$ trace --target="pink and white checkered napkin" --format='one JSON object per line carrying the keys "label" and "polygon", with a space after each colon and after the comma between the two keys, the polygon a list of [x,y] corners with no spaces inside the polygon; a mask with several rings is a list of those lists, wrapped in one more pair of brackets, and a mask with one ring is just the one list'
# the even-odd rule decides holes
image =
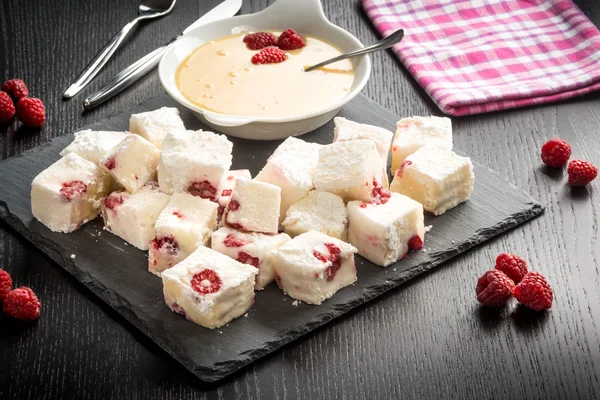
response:
{"label": "pink and white checkered napkin", "polygon": [[379,32],[385,36],[400,28],[405,29],[405,38],[393,49],[407,69],[445,113],[459,116],[532,105],[566,99],[600,89],[600,32],[582,12],[569,0],[361,0],[364,8]]}

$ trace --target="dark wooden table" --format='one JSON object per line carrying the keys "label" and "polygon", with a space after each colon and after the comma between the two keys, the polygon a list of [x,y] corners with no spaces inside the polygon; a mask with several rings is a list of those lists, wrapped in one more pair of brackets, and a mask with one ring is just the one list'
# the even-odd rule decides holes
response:
{"label": "dark wooden table", "polygon": [[[600,95],[595,94],[558,104],[454,119],[456,147],[531,193],[547,206],[545,215],[426,274],[254,364],[221,383],[208,386],[199,381],[61,269],[4,225],[0,224],[0,266],[10,272],[18,284],[34,287],[44,305],[41,319],[30,327],[0,319],[0,399],[63,399],[186,399],[190,398],[329,399],[448,398],[506,399],[593,398],[600,397],[600,309],[599,180],[586,189],[570,190],[560,172],[549,172],[540,167],[539,150],[544,140],[558,135],[572,143],[574,156],[600,164]],[[1,0],[0,5],[0,80],[19,76],[28,83],[32,96],[40,97],[46,104],[47,122],[42,131],[2,126],[0,136],[0,153],[4,159],[82,126],[108,117],[163,92],[155,73],[107,104],[91,112],[82,113],[81,96],[71,101],[61,101],[61,93],[109,37],[136,15],[137,0],[44,1],[34,0]],[[533,313],[514,305],[497,311],[479,307],[473,295],[477,277],[492,266],[496,255],[504,250],[526,256],[533,268],[545,274],[554,287],[556,302],[550,313]],[[437,108],[390,53],[374,54],[374,70],[364,94],[401,116],[439,114]],[[84,94],[100,86],[108,77],[178,33],[219,0],[179,0],[171,16],[143,25]],[[324,0],[327,16],[335,23],[351,31],[367,44],[378,37],[356,0]],[[600,26],[600,3],[596,0],[574,1],[595,24]],[[269,4],[268,0],[245,1],[242,13],[256,12]]]}

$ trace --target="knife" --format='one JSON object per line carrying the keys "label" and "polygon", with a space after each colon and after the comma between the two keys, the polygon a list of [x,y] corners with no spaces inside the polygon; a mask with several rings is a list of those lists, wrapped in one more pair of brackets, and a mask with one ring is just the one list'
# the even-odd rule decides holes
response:
{"label": "knife", "polygon": [[158,64],[169,46],[183,35],[201,25],[228,17],[234,16],[240,9],[242,4],[242,0],[225,0],[205,14],[189,26],[179,35],[170,40],[167,44],[151,52],[120,72],[116,75],[104,86],[84,100],[83,104],[85,109],[90,110],[103,103],[130,86],[154,69]]}

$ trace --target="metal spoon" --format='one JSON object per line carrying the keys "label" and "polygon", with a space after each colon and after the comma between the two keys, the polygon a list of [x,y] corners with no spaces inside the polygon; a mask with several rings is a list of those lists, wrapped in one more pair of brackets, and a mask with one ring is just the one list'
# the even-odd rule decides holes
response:
{"label": "metal spoon", "polygon": [[108,61],[120,46],[125,38],[132,29],[142,20],[158,18],[168,14],[174,7],[176,0],[143,0],[138,9],[138,17],[124,26],[122,30],[116,35],[109,42],[96,56],[88,65],[73,84],[64,92],[63,97],[67,99],[71,98],[81,91],[97,74]]}
{"label": "metal spoon", "polygon": [[404,35],[404,29],[399,29],[387,37],[369,46],[349,52],[343,54],[314,65],[304,68],[304,72],[309,72],[321,67],[338,61],[373,52],[386,49],[391,47],[395,44],[401,41]]}

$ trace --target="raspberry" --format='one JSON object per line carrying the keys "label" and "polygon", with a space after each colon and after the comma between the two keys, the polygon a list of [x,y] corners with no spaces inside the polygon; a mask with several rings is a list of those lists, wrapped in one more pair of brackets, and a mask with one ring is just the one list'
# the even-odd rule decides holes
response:
{"label": "raspberry", "polygon": [[26,287],[20,287],[9,292],[4,301],[3,308],[4,313],[10,317],[22,321],[29,321],[37,319],[40,315],[41,305],[37,297],[31,289]]}
{"label": "raspberry", "polygon": [[60,189],[60,193],[65,200],[70,201],[74,198],[78,197],[81,194],[87,192],[87,186],[81,181],[77,180],[68,182],[62,184],[62,188]]}
{"label": "raspberry", "polygon": [[478,280],[476,288],[477,300],[484,305],[495,307],[503,305],[512,297],[515,286],[514,282],[505,274],[501,271],[497,270],[490,270],[485,273]]}
{"label": "raspberry", "polygon": [[[325,270],[325,274],[327,278],[327,281],[332,281],[337,273],[341,266],[341,256],[340,258],[341,249],[337,245],[330,243],[326,243],[325,246],[330,253],[328,257],[317,251],[313,252],[314,257],[325,263],[330,260],[332,264]],[[318,273],[314,276],[318,277]]]}
{"label": "raspberry", "polygon": [[372,203],[378,205],[387,203],[391,196],[391,192],[389,190],[385,189],[380,185],[378,183],[374,178],[373,183],[372,198]]}
{"label": "raspberry", "polygon": [[241,263],[251,265],[258,269],[259,267],[260,261],[258,257],[253,257],[249,254],[243,251],[240,251],[236,260]]}
{"label": "raspberry", "polygon": [[177,211],[175,211],[171,214],[177,216],[178,218],[183,219],[185,216],[181,213]]}
{"label": "raspberry", "polygon": [[414,235],[408,242],[408,247],[412,250],[416,251],[421,249],[423,245],[423,241],[418,235]]}
{"label": "raspberry", "polygon": [[2,269],[0,269],[0,302],[4,301],[4,300],[12,288],[12,280],[10,276],[7,272]]}
{"label": "raspberry", "polygon": [[124,201],[123,197],[117,194],[113,194],[109,196],[104,198],[103,201],[104,204],[107,209],[114,210],[117,206],[122,205]]}
{"label": "raspberry", "polygon": [[20,100],[21,98],[28,97],[29,93],[28,89],[26,85],[22,80],[18,79],[13,79],[7,81],[2,85],[1,90],[9,94],[16,101]]}
{"label": "raspberry", "polygon": [[228,210],[231,211],[235,211],[239,209],[240,205],[240,204],[237,200],[233,200],[233,199],[229,202],[228,206]]}
{"label": "raspberry", "polygon": [[203,294],[209,294],[217,292],[220,288],[222,284],[221,278],[217,274],[214,270],[209,269],[205,269],[202,271],[194,275],[191,281],[191,285],[192,289],[198,293]]}
{"label": "raspberry", "polygon": [[569,144],[563,140],[558,138],[553,138],[544,144],[541,149],[541,158],[543,162],[547,165],[551,167],[561,167],[567,163],[571,155],[571,148]]}
{"label": "raspberry", "polygon": [[207,199],[213,199],[218,190],[208,181],[206,180],[204,181],[191,183],[186,190],[192,195]]}
{"label": "raspberry", "polygon": [[232,228],[235,229],[240,230],[244,230],[244,226],[242,224],[238,223],[229,223],[228,221],[227,225]]}
{"label": "raspberry", "polygon": [[20,120],[26,125],[32,127],[40,127],[44,123],[45,119],[45,110],[43,102],[39,99],[35,98],[26,97],[20,99],[17,104],[16,109],[16,114],[19,120]]}
{"label": "raspberry", "polygon": [[287,58],[286,54],[281,50],[275,47],[268,47],[261,50],[257,53],[250,59],[253,64],[264,64],[279,63],[285,61]]}
{"label": "raspberry", "polygon": [[222,191],[221,196],[231,196],[232,192],[232,190],[230,189],[226,189]]}
{"label": "raspberry", "polygon": [[584,186],[586,185],[595,179],[598,173],[598,169],[596,166],[589,162],[581,160],[572,160],[568,165],[567,171],[568,175],[568,181],[569,185],[574,186]]}
{"label": "raspberry", "polygon": [[277,41],[277,45],[280,49],[285,50],[294,50],[299,49],[305,46],[306,44],[302,37],[293,29],[288,29],[282,33],[279,37]]}
{"label": "raspberry", "polygon": [[246,35],[243,39],[243,42],[246,43],[247,47],[252,50],[259,50],[271,46],[275,46],[277,42],[276,37],[272,33],[266,32],[257,32]]}
{"label": "raspberry", "polygon": [[538,311],[546,310],[551,308],[553,300],[553,291],[545,278],[539,272],[528,272],[514,289],[514,295],[518,302],[531,309]]}
{"label": "raspberry", "polygon": [[402,162],[400,166],[395,172],[396,175],[401,178],[403,174],[403,171],[406,166],[408,166],[412,165],[412,162],[410,160],[406,160]]}
{"label": "raspberry", "polygon": [[0,92],[0,123],[9,122],[14,116],[16,111],[12,100],[8,94],[4,92]]}
{"label": "raspberry", "polygon": [[115,156],[111,156],[104,164],[104,167],[110,171],[116,168],[116,158]]}
{"label": "raspberry", "polygon": [[175,238],[171,235],[172,236],[167,236],[159,238],[155,238],[151,240],[151,246],[157,250],[161,249],[171,255],[177,255],[179,251],[178,252],[179,247],[178,243]]}
{"label": "raspberry", "polygon": [[517,284],[520,282],[528,271],[527,265],[526,261],[522,258],[518,256],[513,254],[501,253],[496,260],[495,269],[503,272]]}
{"label": "raspberry", "polygon": [[237,237],[232,234],[228,234],[224,240],[223,239],[223,244],[227,247],[231,248],[232,247],[241,247],[249,243],[251,243],[250,242],[241,238]]}

